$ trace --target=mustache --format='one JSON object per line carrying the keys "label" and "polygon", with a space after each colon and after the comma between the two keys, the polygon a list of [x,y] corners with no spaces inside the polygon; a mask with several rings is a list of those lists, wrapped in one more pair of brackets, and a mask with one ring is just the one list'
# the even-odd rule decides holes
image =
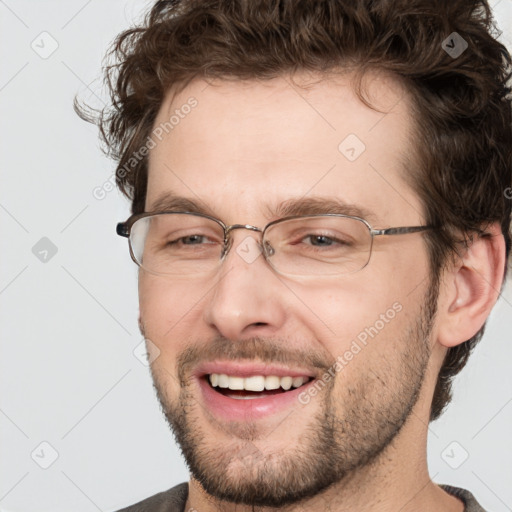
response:
{"label": "mustache", "polygon": [[218,336],[207,342],[191,345],[184,349],[177,358],[177,372],[179,379],[182,384],[186,383],[188,377],[196,366],[202,363],[218,359],[236,361],[241,359],[250,360],[256,360],[270,364],[280,364],[292,367],[296,366],[312,368],[325,371],[334,363],[335,358],[326,352],[298,349],[291,350],[287,348],[291,346],[288,340],[271,340],[261,337],[253,337],[237,341],[233,341],[221,336]]}

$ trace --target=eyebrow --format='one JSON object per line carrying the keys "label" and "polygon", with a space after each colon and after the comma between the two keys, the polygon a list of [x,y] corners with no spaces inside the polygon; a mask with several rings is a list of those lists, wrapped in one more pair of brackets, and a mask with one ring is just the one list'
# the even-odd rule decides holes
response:
{"label": "eyebrow", "polygon": [[[295,216],[322,214],[341,214],[363,218],[372,224],[377,221],[377,217],[375,213],[367,208],[359,205],[348,203],[339,198],[330,196],[307,196],[309,197],[291,198],[286,200],[278,204],[271,204],[267,203],[263,205],[267,215],[272,221],[279,218]],[[149,212],[180,211],[204,214],[216,217],[215,212],[202,200],[198,201],[193,199],[177,195],[172,192],[165,192],[158,197],[151,205]]]}

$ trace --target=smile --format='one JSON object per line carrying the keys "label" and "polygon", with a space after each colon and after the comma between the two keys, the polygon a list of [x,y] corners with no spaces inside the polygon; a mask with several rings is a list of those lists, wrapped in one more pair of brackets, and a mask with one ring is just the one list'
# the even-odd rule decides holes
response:
{"label": "smile", "polygon": [[265,363],[223,362],[216,362],[204,363],[197,369],[194,375],[199,386],[203,407],[216,417],[228,421],[252,421],[284,412],[291,407],[303,408],[298,396],[316,381],[314,374],[307,369],[289,368]]}
{"label": "smile", "polygon": [[[223,374],[213,373],[207,376],[211,386],[227,396],[237,399],[251,399],[266,396],[265,391],[277,391],[278,393],[287,391],[293,388],[298,388],[312,379],[308,376],[302,376],[294,377],[290,376],[264,375],[255,375],[247,377],[234,376]],[[251,393],[229,393],[229,391],[247,391]]]}

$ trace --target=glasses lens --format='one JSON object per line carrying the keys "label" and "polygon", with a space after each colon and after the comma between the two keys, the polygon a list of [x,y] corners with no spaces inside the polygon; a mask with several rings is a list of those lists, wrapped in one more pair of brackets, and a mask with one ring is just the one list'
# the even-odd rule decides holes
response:
{"label": "glasses lens", "polygon": [[[284,274],[306,276],[315,275],[320,276],[335,275],[355,272],[360,270],[368,263],[371,250],[372,240],[369,228],[363,221],[353,218],[334,216],[313,216],[287,220],[271,225],[265,233],[265,243],[269,261],[276,270]],[[272,250],[268,250],[269,244]]]}
{"label": "glasses lens", "polygon": [[224,231],[217,222],[201,216],[188,214],[171,213],[169,214],[158,214],[138,219],[131,228],[130,241],[130,246],[133,256],[139,265],[149,272],[157,274],[180,275],[188,275],[210,271],[219,263],[223,245]]}

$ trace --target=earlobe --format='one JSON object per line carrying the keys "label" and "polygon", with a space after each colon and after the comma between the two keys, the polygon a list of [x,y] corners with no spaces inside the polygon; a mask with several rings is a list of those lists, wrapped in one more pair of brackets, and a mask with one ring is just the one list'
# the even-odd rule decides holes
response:
{"label": "earlobe", "polygon": [[505,260],[505,241],[499,224],[495,223],[487,228],[486,234],[480,237],[475,237],[458,262],[451,270],[446,272],[443,288],[444,300],[440,300],[441,307],[438,311],[439,324],[438,339],[439,343],[448,348],[461,344],[474,336],[484,324],[498,298],[503,281]]}

